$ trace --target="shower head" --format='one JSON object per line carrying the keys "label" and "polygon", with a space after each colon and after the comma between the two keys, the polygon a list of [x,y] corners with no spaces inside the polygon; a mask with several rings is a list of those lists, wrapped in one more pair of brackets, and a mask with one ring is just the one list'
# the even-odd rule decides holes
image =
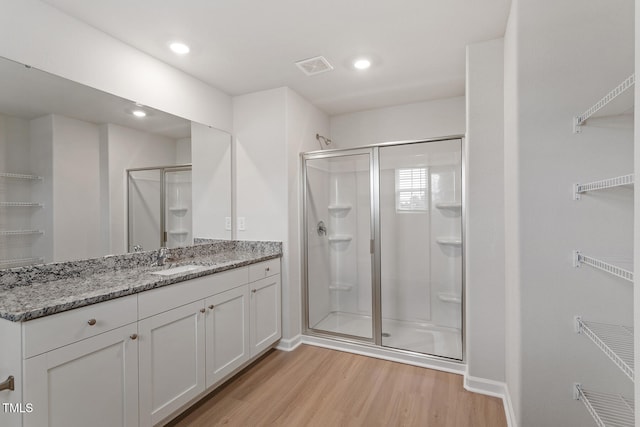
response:
{"label": "shower head", "polygon": [[317,139],[320,145],[321,149],[324,149],[323,142],[324,144],[324,145],[328,146],[330,145],[332,141],[329,139],[317,133],[316,135],[316,139]]}

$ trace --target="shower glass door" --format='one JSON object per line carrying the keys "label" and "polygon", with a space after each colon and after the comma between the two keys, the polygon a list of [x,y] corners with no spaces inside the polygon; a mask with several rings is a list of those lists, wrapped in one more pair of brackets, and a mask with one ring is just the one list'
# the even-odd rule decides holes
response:
{"label": "shower glass door", "polygon": [[461,331],[462,309],[462,171],[461,140],[430,142],[379,147],[379,193],[381,310],[382,346],[462,360],[462,335]]}
{"label": "shower glass door", "polygon": [[372,154],[371,149],[351,150],[336,155],[325,153],[304,156],[306,234],[306,318],[307,328],[314,331],[364,340],[373,341],[372,260],[371,248],[372,230],[372,180],[371,176]]}

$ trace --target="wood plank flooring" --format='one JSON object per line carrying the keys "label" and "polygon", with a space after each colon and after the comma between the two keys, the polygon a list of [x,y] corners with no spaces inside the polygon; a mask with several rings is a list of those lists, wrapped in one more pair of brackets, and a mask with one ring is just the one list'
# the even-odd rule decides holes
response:
{"label": "wood plank flooring", "polygon": [[170,424],[181,427],[228,426],[358,426],[507,427],[502,400],[469,392],[463,389],[463,376],[306,345],[302,345],[292,352],[272,351],[257,363],[247,369]]}

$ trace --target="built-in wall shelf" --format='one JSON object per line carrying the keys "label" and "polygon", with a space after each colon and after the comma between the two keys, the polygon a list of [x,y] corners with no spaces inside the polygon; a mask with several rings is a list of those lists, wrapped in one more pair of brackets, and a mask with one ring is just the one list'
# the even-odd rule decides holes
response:
{"label": "built-in wall shelf", "polygon": [[0,172],[0,178],[22,179],[25,180],[42,180],[43,178],[42,176],[27,174],[10,173],[6,172]]}
{"label": "built-in wall shelf", "polygon": [[580,200],[582,194],[587,192],[592,191],[602,190],[615,187],[626,186],[630,186],[634,185],[634,174],[629,174],[620,176],[601,180],[583,184],[574,184],[574,200]]}
{"label": "built-in wall shelf", "polygon": [[0,268],[4,268],[17,267],[40,263],[44,262],[44,259],[40,257],[29,257],[31,258],[9,259],[0,259]]}
{"label": "built-in wall shelf", "polygon": [[329,287],[330,292],[331,291],[351,291],[353,287],[354,286],[350,284],[340,283],[332,283]]}
{"label": "built-in wall shelf", "polygon": [[345,215],[352,209],[352,205],[342,204],[332,204],[334,205],[329,205],[328,208],[329,212],[335,215]]}
{"label": "built-in wall shelf", "polygon": [[439,209],[457,210],[461,209],[462,205],[461,202],[457,202],[454,201],[450,202],[439,202],[435,204],[435,207]]}
{"label": "built-in wall shelf", "polygon": [[189,234],[189,230],[183,229],[177,229],[175,230],[170,230],[167,232],[171,235],[181,236],[187,235]]}
{"label": "built-in wall shelf", "polygon": [[39,207],[39,208],[43,207],[43,203],[31,202],[0,202],[0,207]]}
{"label": "built-in wall shelf", "polygon": [[168,210],[175,215],[179,217],[182,217],[187,213],[188,209],[187,207],[169,207]]}
{"label": "built-in wall shelf", "polygon": [[31,235],[44,234],[44,231],[40,230],[0,230],[0,236],[12,236],[27,235]]}
{"label": "built-in wall shelf", "polygon": [[634,378],[634,349],[633,328],[631,327],[587,321],[583,320],[581,316],[576,316],[576,332],[587,337],[614,362],[633,382]]}
{"label": "built-in wall shelf", "polygon": [[579,267],[584,264],[603,271],[615,276],[626,280],[633,283],[633,272],[618,266],[593,257],[587,256],[576,250],[573,254],[574,263],[574,267]]}
{"label": "built-in wall shelf", "polygon": [[462,241],[460,238],[452,237],[441,237],[436,239],[436,242],[441,245],[459,247],[462,245]]}
{"label": "built-in wall shelf", "polygon": [[461,304],[461,297],[451,293],[442,292],[438,293],[438,299],[444,302],[457,304]]}
{"label": "built-in wall shelf", "polygon": [[349,242],[353,239],[351,235],[342,234],[344,235],[332,235],[328,237],[328,241],[331,243],[340,243]]}
{"label": "built-in wall shelf", "polygon": [[619,110],[625,112],[632,108],[633,108],[633,93],[628,91],[635,84],[635,74],[632,74],[616,87],[599,100],[592,106],[582,113],[575,116],[573,120],[573,129],[574,133],[580,133],[582,127],[590,117],[592,117],[597,113],[622,95],[626,92],[629,94],[630,95],[625,97],[624,104]]}
{"label": "built-in wall shelf", "polygon": [[600,427],[609,427],[613,426],[620,427],[635,427],[634,416],[634,401],[621,395],[601,393],[584,389],[580,383],[574,384],[574,398],[583,402],[588,411],[596,423]]}

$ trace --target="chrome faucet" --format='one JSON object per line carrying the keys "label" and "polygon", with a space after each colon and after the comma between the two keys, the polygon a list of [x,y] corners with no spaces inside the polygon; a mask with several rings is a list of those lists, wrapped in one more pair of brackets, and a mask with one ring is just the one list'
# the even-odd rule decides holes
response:
{"label": "chrome faucet", "polygon": [[169,255],[168,252],[168,248],[166,247],[160,247],[158,251],[156,261],[156,265],[158,266],[164,266],[166,261],[172,259]]}

